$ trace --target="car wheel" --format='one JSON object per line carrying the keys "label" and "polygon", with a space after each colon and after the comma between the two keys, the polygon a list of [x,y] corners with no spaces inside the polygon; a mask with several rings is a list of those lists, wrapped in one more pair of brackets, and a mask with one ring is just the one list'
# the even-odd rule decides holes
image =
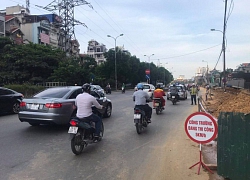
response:
{"label": "car wheel", "polygon": [[112,108],[111,104],[108,104],[105,111],[104,116],[106,118],[110,117],[112,113]]}
{"label": "car wheel", "polygon": [[12,109],[14,114],[15,112],[15,114],[19,113],[20,108],[20,104],[21,103],[17,102],[13,104],[13,108]]}

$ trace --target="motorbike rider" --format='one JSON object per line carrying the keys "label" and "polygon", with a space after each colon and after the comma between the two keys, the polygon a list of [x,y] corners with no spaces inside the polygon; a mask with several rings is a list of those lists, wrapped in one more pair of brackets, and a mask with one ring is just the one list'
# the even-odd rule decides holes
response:
{"label": "motorbike rider", "polygon": [[109,83],[108,83],[106,87],[106,93],[110,93],[111,91],[111,87]]}
{"label": "motorbike rider", "polygon": [[122,87],[122,91],[125,92],[125,84],[123,82]]}
{"label": "motorbike rider", "polygon": [[174,85],[170,87],[170,93],[171,97],[172,95],[176,96],[177,100],[179,100],[178,88],[177,88],[175,84],[172,84]]}
{"label": "motorbike rider", "polygon": [[[165,105],[165,100],[163,96],[166,96],[165,92],[162,90],[164,89],[162,89],[160,84],[159,83],[156,87],[156,89],[154,91],[154,97],[156,98],[160,98],[161,100],[163,110]],[[154,104],[154,101],[153,102]]]}
{"label": "motorbike rider", "polygon": [[103,108],[103,106],[99,104],[95,97],[94,98],[91,94],[90,96],[90,91],[91,87],[90,84],[86,83],[84,85],[83,83],[82,89],[83,93],[78,95],[76,98],[75,104],[77,107],[77,112],[76,116],[81,120],[83,118],[85,118],[85,122],[90,122],[90,121],[95,123],[95,129],[94,138],[93,142],[98,142],[99,140],[102,122],[102,119],[98,116],[92,112],[92,106],[93,104],[96,108],[101,109]]}
{"label": "motorbike rider", "polygon": [[151,99],[148,94],[147,92],[143,91],[143,84],[139,83],[137,86],[137,88],[138,90],[133,93],[133,101],[135,101],[135,109],[136,107],[141,109],[145,111],[145,113],[148,118],[148,123],[151,123],[152,109],[152,108],[146,103],[151,101]]}

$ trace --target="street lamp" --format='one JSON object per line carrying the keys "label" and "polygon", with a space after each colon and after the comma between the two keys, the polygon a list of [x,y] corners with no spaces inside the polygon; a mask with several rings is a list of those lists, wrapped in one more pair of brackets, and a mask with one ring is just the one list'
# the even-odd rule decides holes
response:
{"label": "street lamp", "polygon": [[113,37],[109,35],[106,36],[109,37],[110,37],[114,39],[115,41],[115,80],[116,92],[117,90],[117,71],[116,58],[116,39],[121,36],[123,36],[123,34],[118,35],[117,37]]}
{"label": "street lamp", "polygon": [[213,31],[218,31],[222,33],[223,35],[222,49],[223,53],[223,86],[225,87],[223,87],[225,91],[226,76],[225,67],[225,29],[224,27],[224,31],[213,29],[210,30]]}
{"label": "street lamp", "polygon": [[223,55],[223,74],[224,78],[223,79],[224,87],[224,91],[226,91],[226,85],[225,87],[226,79],[225,64],[225,37],[226,25],[228,18],[227,16],[226,18],[227,12],[227,0],[225,0],[225,5],[224,16],[223,31],[212,29],[210,30],[213,31],[219,31],[223,33],[223,41],[222,45]]}
{"label": "street lamp", "polygon": [[208,62],[204,60],[202,60],[202,62],[206,62],[207,63],[207,67],[206,70],[207,68],[206,75],[207,83],[209,84],[208,71]]}
{"label": "street lamp", "polygon": [[[147,55],[143,55],[148,57],[149,65],[149,71],[150,69],[150,57],[154,55],[155,54],[152,54],[148,56]],[[150,78],[149,76],[148,83],[150,83]]]}

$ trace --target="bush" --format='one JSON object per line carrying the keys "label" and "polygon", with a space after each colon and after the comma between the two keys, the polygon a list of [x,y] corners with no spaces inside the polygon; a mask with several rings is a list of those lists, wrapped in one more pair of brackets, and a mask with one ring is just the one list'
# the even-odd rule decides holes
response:
{"label": "bush", "polygon": [[45,87],[41,86],[39,86],[27,84],[20,85],[16,84],[8,84],[10,85],[6,85],[3,87],[11,89],[23,94],[25,98],[26,97],[30,97],[45,89]]}

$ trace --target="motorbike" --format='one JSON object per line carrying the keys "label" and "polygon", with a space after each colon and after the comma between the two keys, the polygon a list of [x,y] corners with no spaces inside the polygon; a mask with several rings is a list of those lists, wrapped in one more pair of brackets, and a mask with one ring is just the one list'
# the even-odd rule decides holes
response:
{"label": "motorbike", "polygon": [[146,112],[141,109],[137,107],[135,107],[134,110],[134,121],[136,128],[137,133],[140,134],[141,134],[141,133],[143,130],[144,129],[148,126],[149,122],[148,124],[148,118],[145,114],[145,113]]}
{"label": "motorbike", "polygon": [[153,98],[154,102],[153,105],[154,103],[154,108],[156,112],[157,115],[161,113],[164,109],[162,105],[162,103],[161,98]]}
{"label": "motorbike", "polygon": [[[68,132],[70,135],[71,145],[71,149],[74,154],[77,155],[81,154],[84,148],[85,148],[90,144],[94,143],[93,140],[94,140],[95,126],[94,122],[83,121],[86,118],[80,119],[76,117],[75,117],[70,120],[70,126]],[[104,133],[104,127],[103,122],[101,126],[100,136],[98,141],[101,141]]]}
{"label": "motorbike", "polygon": [[173,106],[174,105],[178,102],[178,96],[175,94],[170,94],[170,98],[169,98],[172,102]]}
{"label": "motorbike", "polygon": [[108,87],[106,89],[106,94],[111,94],[111,89],[112,88]]}
{"label": "motorbike", "polygon": [[125,93],[125,87],[122,87],[122,93]]}

